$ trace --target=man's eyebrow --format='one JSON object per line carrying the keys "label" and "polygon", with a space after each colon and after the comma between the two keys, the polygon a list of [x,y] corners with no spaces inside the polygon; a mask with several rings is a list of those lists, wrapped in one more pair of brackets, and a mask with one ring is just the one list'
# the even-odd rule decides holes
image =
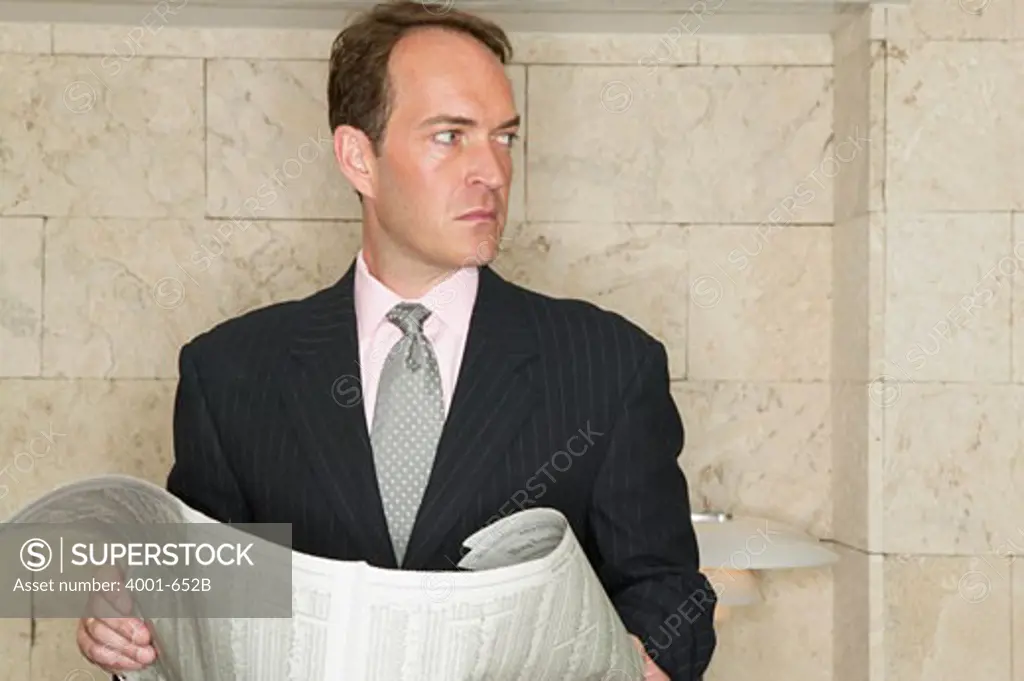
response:
{"label": "man's eyebrow", "polygon": [[[478,121],[464,116],[442,115],[438,115],[427,119],[422,123],[420,127],[431,127],[437,125],[452,125],[469,127],[478,125]],[[517,115],[499,125],[496,129],[504,129],[514,127],[518,127],[521,123],[521,116]]]}
{"label": "man's eyebrow", "polygon": [[499,129],[504,129],[514,127],[519,127],[521,123],[521,115],[517,115],[496,127]]}

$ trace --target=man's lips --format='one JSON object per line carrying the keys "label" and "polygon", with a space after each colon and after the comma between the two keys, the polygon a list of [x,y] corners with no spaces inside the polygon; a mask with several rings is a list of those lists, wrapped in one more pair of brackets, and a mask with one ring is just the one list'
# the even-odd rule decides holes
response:
{"label": "man's lips", "polygon": [[458,217],[459,220],[476,221],[495,220],[497,216],[496,211],[483,209],[477,209],[466,212]]}

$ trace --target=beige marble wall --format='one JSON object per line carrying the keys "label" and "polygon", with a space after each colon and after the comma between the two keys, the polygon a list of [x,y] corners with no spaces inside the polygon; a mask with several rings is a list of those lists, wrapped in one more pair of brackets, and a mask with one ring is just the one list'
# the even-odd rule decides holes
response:
{"label": "beige marble wall", "polygon": [[[0,450],[5,514],[56,484],[103,471],[120,471],[162,482],[171,458],[170,425],[177,350],[189,337],[223,319],[268,302],[305,295],[339,277],[358,247],[358,204],[333,166],[324,103],[325,55],[334,32],[191,29],[167,26],[0,26],[0,370]],[[688,35],[668,25],[663,36],[514,36],[518,60],[508,68],[525,121],[527,143],[518,153],[507,247],[496,267],[514,280],[550,293],[587,298],[636,320],[666,343],[669,351],[674,392],[687,425],[687,446],[681,461],[689,474],[695,506],[768,516],[825,536],[832,535],[830,383],[834,212],[833,177],[863,154],[833,135],[832,46],[828,36],[762,38]],[[708,679],[826,680],[832,673],[832,576],[828,569],[767,574],[764,606],[732,611],[720,628],[721,645]],[[10,678],[86,681],[71,635],[73,622],[46,621],[33,628],[11,621],[0,639]]]}
{"label": "beige marble wall", "polygon": [[859,19],[835,36],[835,132],[865,124],[872,131],[871,158],[837,177],[834,251],[833,386],[834,534],[845,547],[834,576],[835,679],[890,681],[982,678],[1009,681],[1024,680],[1020,553],[1024,552],[1024,439],[1019,319],[1024,246],[1020,214],[1024,197],[1024,80],[1024,3],[1007,0],[916,0]]}

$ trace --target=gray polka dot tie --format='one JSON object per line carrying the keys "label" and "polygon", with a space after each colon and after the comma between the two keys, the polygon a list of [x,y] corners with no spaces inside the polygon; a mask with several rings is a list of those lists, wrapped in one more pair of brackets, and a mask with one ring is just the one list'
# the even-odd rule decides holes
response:
{"label": "gray polka dot tie", "polygon": [[401,564],[429,476],[445,419],[439,368],[433,348],[423,333],[423,323],[431,312],[421,304],[399,303],[388,312],[387,319],[402,331],[403,335],[391,350],[382,369],[374,411],[371,441],[380,493],[397,561]]}

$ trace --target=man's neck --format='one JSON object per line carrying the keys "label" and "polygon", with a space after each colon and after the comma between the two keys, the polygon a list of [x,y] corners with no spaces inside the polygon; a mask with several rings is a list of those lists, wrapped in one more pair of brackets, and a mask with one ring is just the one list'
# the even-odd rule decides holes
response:
{"label": "man's neck", "polygon": [[437,285],[452,276],[458,270],[447,270],[434,267],[407,257],[399,253],[382,253],[382,249],[374,249],[371,245],[364,242],[363,255],[368,271],[379,281],[402,298],[412,300],[421,298]]}

